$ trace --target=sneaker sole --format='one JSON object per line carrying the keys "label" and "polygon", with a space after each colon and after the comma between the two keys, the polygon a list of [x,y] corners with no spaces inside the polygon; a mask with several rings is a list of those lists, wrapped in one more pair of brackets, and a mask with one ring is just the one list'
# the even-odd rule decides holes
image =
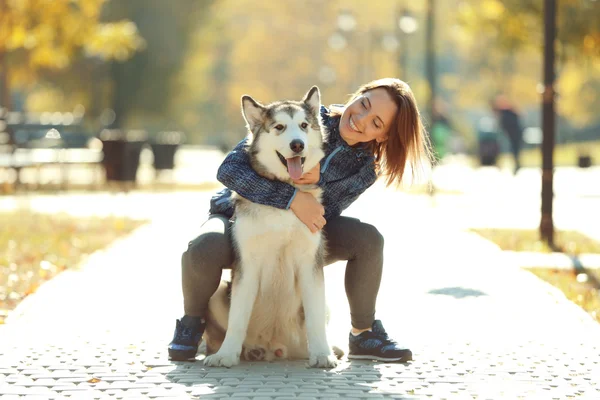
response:
{"label": "sneaker sole", "polygon": [[173,350],[169,349],[168,354],[169,352],[169,360],[172,361],[195,361],[196,359],[197,352],[193,351],[189,351]]}
{"label": "sneaker sole", "polygon": [[347,357],[348,359],[367,360],[374,360],[386,362],[405,362],[412,361],[412,356],[410,357],[403,357],[389,358],[367,355],[348,355]]}

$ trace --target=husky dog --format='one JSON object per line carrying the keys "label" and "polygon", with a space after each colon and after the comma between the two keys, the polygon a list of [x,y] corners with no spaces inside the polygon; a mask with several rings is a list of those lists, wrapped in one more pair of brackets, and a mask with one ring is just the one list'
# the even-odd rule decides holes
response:
{"label": "husky dog", "polygon": [[[323,270],[325,246],[325,240],[321,232],[313,233],[290,211],[253,203],[234,193],[235,217],[232,232],[236,261],[232,268],[232,284],[223,282],[210,300],[204,337],[208,353],[204,365],[230,367],[239,363],[240,356],[247,360],[308,359],[311,367],[334,367],[338,363],[328,343],[326,332],[327,321]],[[317,185],[295,185],[292,180],[300,178],[304,171],[310,171],[323,157],[323,129],[320,118],[320,90],[315,86],[308,91],[302,101],[283,101],[263,105],[246,95],[241,98],[242,110],[249,132],[251,165],[256,172],[267,179],[283,181],[295,186],[298,190],[312,193],[320,202],[321,190]]]}

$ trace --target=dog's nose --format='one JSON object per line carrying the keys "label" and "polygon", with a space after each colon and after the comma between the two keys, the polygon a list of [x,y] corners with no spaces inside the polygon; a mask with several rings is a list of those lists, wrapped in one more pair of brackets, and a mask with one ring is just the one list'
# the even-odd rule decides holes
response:
{"label": "dog's nose", "polygon": [[302,140],[296,139],[290,143],[290,147],[293,152],[298,153],[302,152],[304,149],[304,144]]}

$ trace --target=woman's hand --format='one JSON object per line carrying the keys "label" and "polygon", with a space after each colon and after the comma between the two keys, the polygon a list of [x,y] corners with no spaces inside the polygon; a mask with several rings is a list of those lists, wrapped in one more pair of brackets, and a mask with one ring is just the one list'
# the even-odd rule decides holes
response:
{"label": "woman's hand", "polygon": [[312,194],[298,191],[290,206],[290,208],[294,213],[309,229],[313,233],[315,233],[322,229],[326,223],[324,216],[324,208]]}
{"label": "woman's hand", "polygon": [[309,171],[303,174],[299,179],[295,180],[293,180],[294,183],[299,184],[316,184],[319,182],[320,178],[320,163],[317,163],[317,165]]}

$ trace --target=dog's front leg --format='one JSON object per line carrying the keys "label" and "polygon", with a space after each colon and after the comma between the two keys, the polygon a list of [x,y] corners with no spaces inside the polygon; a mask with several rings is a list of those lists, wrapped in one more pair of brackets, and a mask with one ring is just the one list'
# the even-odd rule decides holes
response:
{"label": "dog's front leg", "polygon": [[310,267],[299,267],[302,296],[308,340],[309,354],[309,366],[331,368],[337,366],[337,359],[332,352],[327,340],[326,327],[327,322],[324,277],[322,266],[311,265]]}
{"label": "dog's front leg", "polygon": [[232,290],[230,311],[228,321],[228,326],[224,341],[218,352],[205,358],[204,364],[208,366],[217,366],[230,367],[239,363],[243,343],[245,339],[250,318],[256,298],[259,284],[257,273],[250,268],[244,267],[242,273],[235,274]]}

